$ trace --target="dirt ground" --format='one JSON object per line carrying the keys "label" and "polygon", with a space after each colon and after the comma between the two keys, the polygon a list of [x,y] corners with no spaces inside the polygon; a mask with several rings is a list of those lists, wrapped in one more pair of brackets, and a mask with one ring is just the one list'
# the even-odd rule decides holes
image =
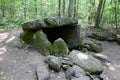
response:
{"label": "dirt ground", "polygon": [[[11,30],[0,32],[0,80],[37,80],[36,74],[35,71],[37,66],[39,65],[44,66],[48,66],[44,62],[45,57],[33,49],[28,46],[24,45],[20,43],[19,34],[23,31],[20,29],[15,29]],[[104,50],[99,54],[103,54],[107,56],[111,60],[111,64],[108,64],[108,68],[103,72],[103,77],[107,78],[104,80],[120,80],[120,46],[114,42],[110,42],[104,41],[105,42],[97,41],[101,43],[102,43]],[[55,78],[52,80],[65,80],[63,75],[57,74],[55,76],[60,79],[55,79]],[[97,40],[86,38],[87,39],[92,41],[96,41]],[[95,54],[92,52],[88,52],[93,54]]]}

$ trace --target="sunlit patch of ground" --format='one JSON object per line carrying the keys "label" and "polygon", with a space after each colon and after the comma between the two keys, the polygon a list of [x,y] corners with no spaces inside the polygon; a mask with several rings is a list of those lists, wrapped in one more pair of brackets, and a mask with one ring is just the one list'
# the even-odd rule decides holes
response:
{"label": "sunlit patch of ground", "polygon": [[0,33],[0,42],[2,42],[6,40],[8,38],[9,34],[6,32],[2,33]]}

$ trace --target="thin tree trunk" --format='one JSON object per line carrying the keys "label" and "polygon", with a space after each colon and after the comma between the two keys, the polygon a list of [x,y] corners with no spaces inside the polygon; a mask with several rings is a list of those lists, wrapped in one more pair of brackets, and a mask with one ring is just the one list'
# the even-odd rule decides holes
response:
{"label": "thin tree trunk", "polygon": [[77,7],[76,10],[76,16],[78,19],[79,8],[80,2],[81,1],[77,0],[79,2],[75,3],[77,4],[76,7]]}
{"label": "thin tree trunk", "polygon": [[65,9],[66,7],[65,8],[66,2],[65,1],[67,0],[63,0],[63,16],[65,16]]}
{"label": "thin tree trunk", "polygon": [[74,17],[76,17],[76,0],[74,0]]}
{"label": "thin tree trunk", "polygon": [[103,16],[104,11],[104,7],[105,7],[106,0],[104,0],[101,13],[101,21]]}
{"label": "thin tree trunk", "polygon": [[24,12],[24,17],[26,20],[27,10],[27,3],[26,5],[27,1],[28,0],[23,0],[23,4]]}
{"label": "thin tree trunk", "polygon": [[117,20],[117,1],[114,1],[115,7],[115,23],[117,31],[118,33],[119,31],[118,32]]}
{"label": "thin tree trunk", "polygon": [[74,0],[69,0],[69,8],[68,13],[68,17],[73,17],[74,13]]}
{"label": "thin tree trunk", "polygon": [[61,0],[58,0],[58,16],[61,16]]}
{"label": "thin tree trunk", "polygon": [[101,19],[101,13],[102,7],[104,0],[99,0],[99,2],[97,10],[96,18],[95,23],[95,27],[98,28],[99,28],[100,23]]}
{"label": "thin tree trunk", "polygon": [[37,16],[37,0],[33,0],[35,1],[35,16]]}
{"label": "thin tree trunk", "polygon": [[4,0],[1,0],[1,4],[2,2],[1,7],[2,17],[5,17],[5,4]]}

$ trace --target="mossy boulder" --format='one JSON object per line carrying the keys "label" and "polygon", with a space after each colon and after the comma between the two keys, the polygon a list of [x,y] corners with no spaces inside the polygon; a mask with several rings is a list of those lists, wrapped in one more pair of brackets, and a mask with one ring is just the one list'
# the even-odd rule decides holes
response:
{"label": "mossy boulder", "polygon": [[55,40],[53,44],[53,50],[52,54],[58,56],[62,56],[68,54],[69,50],[66,43],[65,42],[62,38],[58,38],[60,39]]}
{"label": "mossy boulder", "polygon": [[24,32],[20,34],[20,38],[26,43],[29,44],[33,44],[33,37],[35,32],[31,32],[25,31]]}
{"label": "mossy boulder", "polygon": [[52,51],[52,45],[50,41],[49,43],[49,39],[48,41],[46,34],[41,30],[40,30],[36,32],[33,38],[34,42],[33,47],[40,52],[44,54],[42,55],[49,55]]}
{"label": "mossy boulder", "polygon": [[103,49],[102,44],[98,43],[90,43],[89,46],[90,46],[89,50],[92,51],[97,52],[101,52]]}

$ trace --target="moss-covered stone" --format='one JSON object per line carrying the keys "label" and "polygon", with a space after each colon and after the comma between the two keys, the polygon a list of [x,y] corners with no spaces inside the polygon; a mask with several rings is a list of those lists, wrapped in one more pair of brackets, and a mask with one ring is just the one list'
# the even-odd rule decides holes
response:
{"label": "moss-covered stone", "polygon": [[90,51],[99,52],[101,52],[103,49],[102,45],[99,43],[91,43],[89,44],[90,48]]}
{"label": "moss-covered stone", "polygon": [[30,32],[26,31],[20,34],[20,38],[26,43],[29,44],[33,44],[33,37],[35,32]]}
{"label": "moss-covered stone", "polygon": [[68,54],[69,50],[67,46],[67,45],[62,38],[58,38],[60,39],[55,40],[53,44],[53,55],[62,56],[66,54]]}
{"label": "moss-covered stone", "polygon": [[51,42],[49,42],[45,33],[41,30],[40,30],[36,32],[33,38],[34,42],[33,47],[44,55],[49,55],[52,51],[52,46]]}

